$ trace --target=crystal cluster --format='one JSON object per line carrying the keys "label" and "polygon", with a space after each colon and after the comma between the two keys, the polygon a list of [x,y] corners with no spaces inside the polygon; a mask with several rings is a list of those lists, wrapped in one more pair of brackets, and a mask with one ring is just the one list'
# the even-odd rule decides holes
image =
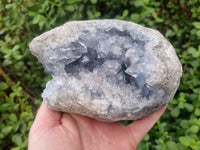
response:
{"label": "crystal cluster", "polygon": [[144,117],[158,110],[170,101],[173,97],[178,87],[182,73],[182,67],[172,46],[158,31],[144,27],[134,23],[117,20],[94,20],[90,21],[77,21],[69,22],[61,26],[51,30],[33,39],[29,46],[32,54],[36,56],[43,65],[47,72],[51,74],[53,79],[48,82],[42,96],[47,106],[52,109],[70,113],[75,113],[106,121],[112,121],[136,119]]}

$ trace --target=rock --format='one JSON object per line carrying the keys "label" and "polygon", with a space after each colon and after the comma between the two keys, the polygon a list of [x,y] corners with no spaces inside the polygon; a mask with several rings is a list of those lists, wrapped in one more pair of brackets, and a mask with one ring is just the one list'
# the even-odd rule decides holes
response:
{"label": "rock", "polygon": [[42,96],[46,105],[52,109],[60,111],[79,114],[105,121],[129,120],[141,118],[151,114],[158,110],[170,101],[173,97],[178,87],[182,73],[182,67],[172,46],[158,31],[144,27],[134,23],[117,20],[94,20],[90,21],[77,21],[69,22],[61,26],[51,30],[33,39],[29,46],[32,54],[36,56],[43,65],[47,72],[51,74],[53,79],[47,83],[46,88],[43,92]]}

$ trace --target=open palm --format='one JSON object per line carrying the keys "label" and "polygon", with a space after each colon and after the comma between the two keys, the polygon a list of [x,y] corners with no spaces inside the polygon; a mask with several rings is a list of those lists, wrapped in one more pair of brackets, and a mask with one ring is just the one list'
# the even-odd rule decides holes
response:
{"label": "open palm", "polygon": [[138,120],[131,124],[127,126],[122,125],[120,122],[116,122],[112,123],[103,122],[90,118],[74,114],[62,113],[57,111],[51,110],[46,107],[44,103],[42,103],[32,127],[29,136],[29,140],[28,149],[31,150],[135,150],[137,146],[146,134],[149,131],[165,110],[167,106],[166,106],[157,112],[145,118]]}

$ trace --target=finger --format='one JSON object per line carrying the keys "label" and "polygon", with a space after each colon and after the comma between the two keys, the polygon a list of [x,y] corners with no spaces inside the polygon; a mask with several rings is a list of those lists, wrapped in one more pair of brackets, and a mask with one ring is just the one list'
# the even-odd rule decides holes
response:
{"label": "finger", "polygon": [[77,123],[78,124],[74,118],[73,118],[71,114],[66,113],[62,113],[61,124],[66,129],[72,133],[74,134],[72,135],[75,135],[79,133],[78,127]]}
{"label": "finger", "polygon": [[41,125],[48,126],[53,126],[59,124],[59,122],[61,118],[61,112],[55,111],[48,108],[44,103],[43,101],[37,113],[36,118],[34,122]]}
{"label": "finger", "polygon": [[157,121],[164,112],[166,110],[167,106],[167,105],[158,111],[142,119],[137,120],[131,124],[127,126],[127,130],[128,129],[130,134],[133,139],[133,142],[134,140],[136,147],[139,144],[144,137]]}

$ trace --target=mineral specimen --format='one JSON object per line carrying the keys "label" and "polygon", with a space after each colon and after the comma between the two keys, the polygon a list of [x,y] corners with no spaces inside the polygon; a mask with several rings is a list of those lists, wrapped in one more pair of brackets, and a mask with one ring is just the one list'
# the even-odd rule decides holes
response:
{"label": "mineral specimen", "polygon": [[106,121],[130,120],[144,117],[158,110],[170,101],[173,97],[178,87],[182,73],[182,67],[172,46],[158,31],[144,27],[134,23],[117,20],[94,20],[90,21],[77,21],[69,22],[61,26],[51,30],[33,39],[29,46],[32,54],[36,56],[43,65],[47,72],[51,74],[53,78],[52,81],[48,82],[42,96],[47,106],[52,109],[71,113],[75,113]]}

